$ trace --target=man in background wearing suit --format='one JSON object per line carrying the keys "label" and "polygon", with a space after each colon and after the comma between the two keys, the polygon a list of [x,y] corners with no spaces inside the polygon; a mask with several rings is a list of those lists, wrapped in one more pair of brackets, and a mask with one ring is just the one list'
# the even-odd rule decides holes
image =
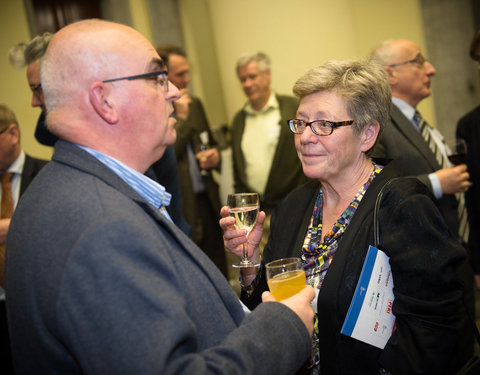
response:
{"label": "man in background wearing suit", "polygon": [[172,102],[181,96],[177,88],[168,82],[166,66],[148,40],[129,26],[98,20],[85,20],[65,26],[54,35],[42,63],[41,78],[46,102],[48,127],[58,138],[52,159],[32,183],[22,198],[13,217],[7,242],[6,279],[7,308],[14,365],[18,374],[204,374],[209,373],[294,374],[310,356],[313,325],[313,289],[307,285],[299,294],[280,302],[273,302],[271,293],[266,294],[263,303],[247,314],[227,281],[206,255],[172,222],[166,210],[171,197],[162,186],[143,174],[176,139]]}
{"label": "man in background wearing suit", "polygon": [[[417,110],[417,105],[431,94],[430,89],[431,79],[436,73],[434,66],[426,59],[420,47],[414,42],[407,40],[392,40],[381,43],[370,55],[383,66],[392,90],[392,102],[391,121],[385,128],[373,152],[373,156],[393,159],[400,176],[415,176],[427,186],[435,197],[439,208],[452,234],[458,236],[458,240],[466,242],[465,236],[468,232],[465,212],[461,211],[463,221],[459,221],[459,201],[463,201],[461,194],[468,190],[470,183],[466,164],[452,166],[447,158],[443,137],[438,130],[430,127],[423,119]],[[464,262],[460,276],[465,288],[465,301],[472,316],[474,311],[473,284],[473,275],[469,262]],[[467,360],[473,351],[473,332],[470,321],[463,322],[465,329],[463,336],[465,344],[459,348],[458,356],[466,356]]]}
{"label": "man in background wearing suit", "polygon": [[39,143],[46,146],[53,146],[58,138],[49,131],[45,124],[45,105],[41,82],[40,81],[40,67],[41,61],[46,51],[53,34],[48,32],[36,36],[27,43],[22,42],[12,48],[9,52],[9,58],[12,65],[18,68],[26,66],[26,73],[28,83],[32,92],[31,106],[40,108],[41,112],[38,120],[34,135]]}
{"label": "man in background wearing suit", "polygon": [[[391,124],[385,128],[374,151],[374,156],[385,157],[395,159],[397,167],[401,175],[410,176],[417,176],[425,185],[429,187],[439,203],[439,207],[453,235],[458,233],[459,225],[457,208],[458,204],[454,194],[466,192],[470,184],[466,164],[452,167],[441,165],[422,135],[418,122],[415,117],[418,112],[416,108],[419,102],[430,96],[431,77],[437,74],[434,66],[426,60],[419,46],[410,40],[395,40],[385,42],[376,48],[372,53],[372,57],[384,67],[392,90],[392,101]],[[435,129],[435,133],[440,138],[440,133]]]}
{"label": "man in background wearing suit", "polygon": [[[480,228],[480,105],[459,120],[456,133],[458,138],[465,139],[467,146],[467,164],[472,185],[465,194],[466,204],[468,215],[469,224],[471,229],[469,235],[468,246],[471,253],[475,284],[476,289],[480,292],[480,234],[478,229]],[[476,63],[478,68],[480,68],[480,28],[475,34],[472,41],[470,51],[470,56]]]}
{"label": "man in background wearing suit", "polygon": [[[223,234],[218,224],[220,218],[219,214],[221,206],[219,196],[219,187],[212,175],[212,170],[220,168],[221,156],[212,134],[203,105],[199,98],[192,96],[188,86],[190,82],[190,69],[186,54],[180,47],[172,45],[165,45],[157,47],[157,52],[167,65],[169,81],[177,87],[181,94],[180,98],[173,103],[177,121],[176,127],[177,137],[174,146],[177,160],[180,188],[183,201],[183,215],[192,229],[191,238],[213,261],[227,278],[226,257],[223,242]],[[200,149],[205,146],[205,150]]]}
{"label": "man in background wearing suit", "polygon": [[298,100],[291,96],[278,95],[270,88],[271,80],[270,59],[266,54],[260,52],[242,55],[238,60],[236,66],[236,72],[244,92],[248,100],[244,106],[234,117],[231,130],[234,186],[236,192],[257,192],[260,196],[260,207],[267,215],[264,225],[264,229],[261,246],[266,244],[269,232],[269,223],[272,210],[291,190],[307,181],[302,169],[294,144],[294,137],[287,125],[287,120],[295,118],[298,107]]}
{"label": "man in background wearing suit", "polygon": [[3,373],[8,374],[12,373],[11,364],[8,331],[6,320],[5,297],[3,290],[4,284],[4,272],[5,246],[7,234],[10,226],[11,216],[17,204],[19,199],[23,194],[30,183],[47,161],[34,158],[26,154],[22,149],[20,143],[20,131],[18,122],[13,111],[4,104],[0,104],[0,179],[2,182],[0,188],[0,200],[2,209],[0,213],[0,367]]}

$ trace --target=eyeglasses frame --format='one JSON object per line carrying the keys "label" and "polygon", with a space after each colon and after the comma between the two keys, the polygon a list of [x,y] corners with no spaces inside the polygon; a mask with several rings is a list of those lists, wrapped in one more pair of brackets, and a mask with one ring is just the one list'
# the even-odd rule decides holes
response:
{"label": "eyeglasses frame", "polygon": [[106,83],[124,80],[128,80],[149,79],[160,76],[161,75],[165,75],[166,77],[165,83],[162,83],[162,87],[166,88],[165,89],[165,92],[168,92],[168,70],[162,70],[160,71],[159,71],[147,73],[136,75],[131,76],[127,76],[116,78],[104,80],[101,82]]}
{"label": "eyeglasses frame", "polygon": [[411,65],[415,64],[421,67],[428,61],[420,52],[415,58],[410,60],[398,63],[387,65],[390,67],[394,67],[404,65]]}
{"label": "eyeglasses frame", "polygon": [[[354,120],[350,120],[338,122],[336,122],[325,120],[316,120],[308,122],[303,120],[297,119],[292,119],[287,121],[287,125],[288,125],[290,130],[295,134],[302,134],[306,129],[309,126],[314,134],[320,136],[330,136],[333,132],[333,130],[339,127],[348,126],[352,125],[354,122]],[[319,122],[326,124],[329,124],[330,129],[330,133],[328,134],[319,134],[312,126],[313,123],[316,123]],[[301,132],[294,130],[296,128],[294,124],[294,121],[303,121],[305,124],[305,129]]]}

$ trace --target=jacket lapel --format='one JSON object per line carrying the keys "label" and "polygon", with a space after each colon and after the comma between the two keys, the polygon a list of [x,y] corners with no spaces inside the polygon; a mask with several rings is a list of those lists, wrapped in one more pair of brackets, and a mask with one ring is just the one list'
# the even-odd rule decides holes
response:
{"label": "jacket lapel", "polygon": [[429,147],[418,130],[414,126],[403,114],[393,103],[391,114],[392,120],[392,125],[396,127],[410,142],[414,146],[427,162],[433,170],[441,169],[433,154]]}

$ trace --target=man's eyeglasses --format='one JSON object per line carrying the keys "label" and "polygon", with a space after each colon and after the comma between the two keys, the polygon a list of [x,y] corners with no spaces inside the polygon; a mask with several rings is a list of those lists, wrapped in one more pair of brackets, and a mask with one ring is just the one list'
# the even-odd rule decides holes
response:
{"label": "man's eyeglasses", "polygon": [[309,125],[314,134],[321,136],[328,136],[332,134],[334,129],[339,127],[352,125],[354,121],[352,120],[345,121],[339,122],[335,122],[324,120],[318,120],[307,122],[303,120],[297,119],[287,120],[287,123],[291,131],[296,134],[302,134]]}
{"label": "man's eyeglasses", "polygon": [[140,79],[155,80],[157,84],[159,84],[163,87],[165,92],[168,92],[168,70],[162,70],[160,71],[154,72],[137,75],[110,79],[101,81],[104,83],[107,83],[116,81],[125,80],[136,80]]}
{"label": "man's eyeglasses", "polygon": [[30,86],[31,92],[32,90],[33,95],[39,99],[40,99],[43,94],[43,92],[41,84],[31,84]]}
{"label": "man's eyeglasses", "polygon": [[408,65],[414,64],[419,66],[422,67],[425,63],[427,61],[423,55],[419,54],[414,58],[414,59],[398,63],[393,64],[389,64],[388,66],[393,67],[409,64]]}
{"label": "man's eyeglasses", "polygon": [[4,128],[5,129],[0,130],[0,134],[2,134],[6,132],[10,127],[9,125]]}

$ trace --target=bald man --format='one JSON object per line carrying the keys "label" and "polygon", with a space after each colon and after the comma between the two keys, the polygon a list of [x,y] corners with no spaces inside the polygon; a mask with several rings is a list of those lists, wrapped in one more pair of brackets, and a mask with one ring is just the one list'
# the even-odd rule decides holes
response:
{"label": "bald man", "polygon": [[[431,94],[430,86],[432,77],[436,74],[436,69],[425,57],[420,47],[414,42],[407,40],[393,40],[382,43],[372,53],[372,57],[384,67],[392,92],[392,99],[391,124],[386,127],[377,144],[374,151],[374,156],[395,159],[400,175],[407,176],[415,176],[430,189],[437,199],[439,207],[453,235],[458,233],[458,224],[457,201],[454,194],[465,192],[469,186],[467,167],[463,164],[458,166],[443,168],[423,137],[414,117],[417,110],[417,105]],[[439,137],[442,136],[436,131]]]}
{"label": "bald man", "polygon": [[[392,92],[392,106],[390,123],[385,128],[374,150],[374,156],[394,159],[398,171],[401,176],[415,176],[429,188],[436,199],[438,207],[444,218],[452,234],[456,236],[459,232],[459,219],[457,193],[464,193],[470,187],[469,174],[465,164],[455,166],[443,165],[439,162],[439,152],[446,158],[443,137],[436,129],[422,127],[421,121],[418,116],[417,105],[431,94],[430,86],[432,77],[436,74],[436,69],[425,57],[420,47],[411,40],[392,40],[381,43],[372,53],[372,57],[384,67]],[[474,314],[473,272],[467,260],[462,267],[460,273],[461,281],[465,288],[464,302],[472,317]],[[461,321],[465,331],[461,335],[462,343],[458,348],[457,359],[459,364],[463,364],[473,353],[473,331],[470,321]],[[432,150],[431,144],[427,143],[423,133],[426,129],[429,133],[430,139],[435,139],[436,154]],[[463,240],[457,236],[459,241]]]}
{"label": "bald man", "polygon": [[310,304],[314,294],[310,287],[278,304],[269,293],[256,311],[246,314],[234,292],[220,272],[203,252],[172,223],[166,210],[170,197],[163,187],[143,175],[149,166],[161,157],[167,146],[174,143],[176,136],[172,102],[179,98],[179,90],[168,82],[166,67],[151,44],[140,34],[127,26],[96,20],[87,20],[72,24],[58,31],[51,41],[41,67],[41,79],[47,107],[47,126],[58,138],[52,160],[30,186],[17,208],[7,242],[6,290],[14,367],[18,374],[203,374],[210,373],[293,374],[310,356],[314,314]]}

